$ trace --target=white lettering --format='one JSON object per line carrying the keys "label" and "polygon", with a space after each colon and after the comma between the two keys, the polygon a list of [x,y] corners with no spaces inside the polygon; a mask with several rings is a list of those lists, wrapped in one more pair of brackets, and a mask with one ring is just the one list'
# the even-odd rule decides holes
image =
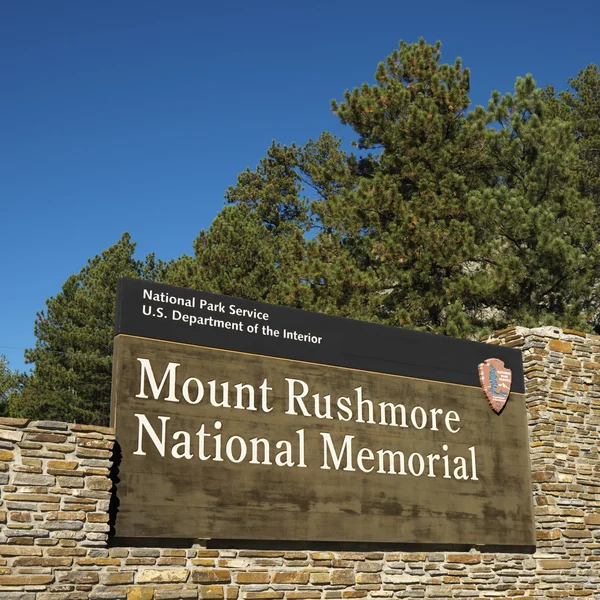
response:
{"label": "white lettering", "polygon": [[[396,404],[390,403],[383,402],[379,403],[380,411],[380,425],[388,425],[386,414],[386,409],[390,410],[390,426],[408,427],[406,420],[406,407],[402,404]],[[400,424],[397,423],[397,412],[399,410],[401,415]]]}
{"label": "white lettering", "polygon": [[[252,464],[260,464],[271,465],[272,463],[270,460],[270,444],[268,440],[263,438],[252,438],[250,441],[252,456],[251,460],[249,462]],[[258,460],[258,449],[259,445],[262,445],[263,451],[263,460],[261,461]]]}
{"label": "white lettering", "polygon": [[366,473],[373,471],[374,465],[367,469],[364,465],[364,460],[368,460],[370,461],[374,460],[374,453],[368,448],[364,447],[359,450],[357,454],[357,464],[360,470]]}
{"label": "white lettering", "polygon": [[276,455],[275,460],[277,466],[284,466],[293,467],[295,464],[292,458],[292,447],[290,442],[285,440],[281,440],[276,443],[276,448],[280,449],[284,448]]}
{"label": "white lettering", "polygon": [[[188,403],[193,405],[199,403],[203,399],[204,393],[204,388],[202,383],[198,378],[191,377],[186,379],[182,387],[182,394],[184,398]],[[189,393],[189,387],[191,383],[195,383],[197,388],[196,399],[192,400]]]}
{"label": "white lettering", "polygon": [[445,417],[445,424],[447,429],[452,433],[457,433],[461,430],[460,426],[455,429],[451,428],[450,422],[460,423],[460,419],[459,415],[454,411],[449,411]]}
{"label": "white lettering", "polygon": [[[379,459],[378,473],[382,473],[406,475],[405,466],[405,456],[403,452],[399,451],[394,451],[383,449],[377,451]],[[399,462],[399,471],[396,472],[394,459],[397,458]],[[389,458],[389,466],[386,472],[385,468],[385,457]]]}
{"label": "white lettering", "polygon": [[362,394],[362,387],[358,387],[354,389],[357,395],[358,415],[356,422],[360,423],[364,423],[365,421],[363,418],[363,406],[366,405],[368,406],[369,417],[366,423],[375,424],[373,417],[374,407],[372,402],[368,399],[363,399]]}
{"label": "white lettering", "polygon": [[346,453],[346,465],[342,470],[349,471],[356,471],[352,466],[352,441],[355,437],[350,435],[345,435],[341,450],[339,455],[336,454],[335,448],[330,434],[325,432],[320,433],[324,441],[323,448],[324,452],[323,459],[323,465],[319,468],[326,470],[330,470],[328,459],[328,452],[331,456],[335,469],[339,470],[343,457],[344,453]]}
{"label": "white lettering", "polygon": [[[425,463],[423,458],[420,454],[416,453],[412,453],[409,457],[408,462],[409,471],[410,471],[412,475],[417,476],[417,477],[423,474],[425,467]],[[418,460],[419,464],[419,468],[418,473],[414,467],[414,460],[415,456]]]}
{"label": "white lettering", "polygon": [[[171,451],[172,456],[177,459],[182,458],[191,459],[192,457],[191,451],[190,449],[191,441],[189,433],[185,431],[178,431],[173,435],[173,439],[175,440],[182,437],[183,441],[179,443],[174,445]],[[178,449],[181,447],[181,450]]]}
{"label": "white lettering", "polygon": [[262,411],[266,413],[270,412],[274,409],[268,406],[268,392],[273,390],[273,388],[268,386],[266,377],[259,388],[261,391],[261,405]]}
{"label": "white lettering", "polygon": [[[419,430],[424,429],[427,424],[427,415],[425,411],[422,407],[416,405],[411,412],[411,421],[414,427]],[[421,415],[421,419],[420,426],[417,422],[417,417],[416,415],[419,410]]]}
{"label": "white lettering", "polygon": [[146,455],[142,448],[142,434],[144,429],[147,433],[162,457],[165,457],[165,450],[166,424],[170,417],[158,416],[158,418],[162,424],[162,430],[160,439],[150,424],[146,416],[145,415],[136,413],[135,415],[138,419],[138,449],[132,454],[141,455]]}
{"label": "white lettering", "polygon": [[[247,453],[247,447],[245,441],[240,436],[234,435],[227,440],[225,452],[227,457],[231,462],[238,463],[242,462],[245,458]],[[239,446],[239,453],[236,459],[234,455],[233,450],[233,446],[234,442],[237,442]]]}
{"label": "white lettering", "polygon": [[476,447],[472,446],[468,448],[471,456],[471,467],[472,473],[471,480],[476,481],[478,481],[476,459],[475,448]]}
{"label": "white lettering", "polygon": [[[303,381],[298,379],[285,378],[288,383],[288,408],[285,413],[291,415],[298,415],[294,408],[294,402],[297,402],[302,414],[307,417],[311,416],[310,412],[306,408],[302,399],[308,394],[309,388],[307,384]],[[302,391],[300,394],[296,393],[295,388],[296,384],[300,384]]]}
{"label": "white lettering", "polygon": [[[254,394],[255,396],[255,391],[253,386],[249,384],[240,384],[242,383],[234,385],[237,391],[236,403],[234,408],[239,409],[244,409],[252,411],[256,411],[255,401]],[[248,393],[248,406],[246,407],[244,406],[243,397],[243,392],[245,389]]]}
{"label": "white lettering", "polygon": [[160,386],[157,385],[150,361],[144,358],[137,358],[141,365],[140,384],[140,391],[135,397],[145,399],[149,397],[145,394],[145,376],[147,377],[154,399],[158,399],[160,393],[168,378],[169,380],[169,395],[163,399],[172,402],[180,402],[175,393],[175,384],[176,370],[180,363],[169,363],[163,375]]}

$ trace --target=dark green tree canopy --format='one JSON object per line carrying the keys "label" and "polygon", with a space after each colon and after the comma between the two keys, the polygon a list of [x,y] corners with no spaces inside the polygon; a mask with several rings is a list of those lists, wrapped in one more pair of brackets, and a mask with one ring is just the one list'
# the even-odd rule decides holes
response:
{"label": "dark green tree canopy", "polygon": [[8,360],[4,355],[0,354],[0,416],[6,416],[9,414],[11,405],[19,395],[24,381],[24,375],[15,370],[11,369]]}
{"label": "dark green tree canopy", "polygon": [[600,71],[597,65],[590,65],[575,77],[569,80],[570,88],[559,94],[559,101],[567,111],[567,118],[578,141],[578,154],[581,160],[578,171],[580,188],[584,194],[589,194],[594,201],[596,207],[600,207]]}
{"label": "dark green tree canopy", "polygon": [[547,110],[542,89],[536,88],[532,77],[518,78],[514,94],[508,94],[501,98],[495,93],[488,110],[489,116],[500,128],[488,131],[490,152],[497,164],[496,183],[493,189],[495,205],[499,208],[498,227],[505,244],[500,248],[503,257],[501,273],[504,277],[498,290],[507,323],[530,325],[554,324],[585,329],[590,321],[590,292],[598,275],[598,238],[594,225],[595,213],[592,199],[579,190],[572,177],[577,161],[578,146],[569,122],[561,120]]}
{"label": "dark green tree canopy", "polygon": [[[273,144],[255,171],[246,170],[226,195],[227,202],[246,211],[237,226],[230,227],[226,244],[215,245],[217,230],[235,214],[227,206],[209,230],[201,233],[195,245],[196,256],[184,260],[202,274],[202,281],[180,278],[177,282],[224,292],[232,289],[222,275],[235,272],[230,281],[240,287],[240,277],[264,283],[262,292],[253,282],[246,291],[251,297],[357,318],[465,337],[476,337],[486,331],[515,323],[588,327],[593,309],[592,289],[598,276],[596,210],[590,193],[574,182],[581,148],[568,109],[559,116],[530,76],[517,79],[513,93],[502,96],[495,91],[487,108],[477,107],[469,112],[469,72],[458,59],[451,65],[441,63],[441,44],[431,46],[422,40],[415,44],[402,43],[376,70],[374,85],[365,84],[346,93],[342,102],[332,102],[333,112],[355,132],[358,155],[343,152],[341,141],[326,132],[304,146]],[[253,258],[238,256],[237,248],[247,248],[250,231],[259,238]]]}
{"label": "dark green tree canopy", "polygon": [[25,354],[36,370],[9,403],[11,414],[102,423],[107,421],[112,360],[112,334],[116,281],[119,276],[143,277],[182,286],[393,325],[470,338],[511,325],[554,325],[589,330],[598,324],[600,169],[600,73],[595,65],[585,68],[562,93],[539,89],[530,75],[517,79],[512,93],[493,92],[488,107],[470,106],[470,74],[459,59],[448,65],[442,62],[440,42],[431,45],[422,40],[414,44],[403,43],[376,68],[375,81],[345,92],[342,101],[332,101],[332,111],[348,128],[355,149],[349,152],[341,140],[326,131],[302,145],[273,142],[255,169],[246,169],[225,193],[225,206],[208,229],[202,230],[193,245],[193,253],[164,264],[152,257],[138,262],[128,236],[89,262],[79,274],[72,275],[35,321],[36,346]]}
{"label": "dark green tree canopy", "polygon": [[37,340],[35,347],[25,352],[26,361],[35,365],[35,370],[27,380],[22,394],[11,403],[11,415],[33,418],[46,418],[87,423],[107,424],[109,416],[116,284],[120,276],[154,278],[159,268],[151,256],[142,263],[134,258],[135,244],[131,242],[129,235],[125,234],[117,243],[90,260],[80,272],[69,277],[58,294],[46,300],[46,310],[38,313],[34,329]]}

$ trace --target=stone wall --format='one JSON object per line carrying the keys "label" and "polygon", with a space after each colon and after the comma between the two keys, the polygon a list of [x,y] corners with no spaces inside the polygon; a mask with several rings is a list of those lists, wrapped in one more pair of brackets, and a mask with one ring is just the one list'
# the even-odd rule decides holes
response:
{"label": "stone wall", "polygon": [[208,549],[199,545],[165,548],[118,547],[109,542],[109,514],[112,484],[109,477],[113,440],[112,430],[52,422],[0,419],[0,599],[5,600],[153,599],[182,598],[281,600],[356,598],[600,598],[600,338],[566,330],[512,328],[489,338],[489,343],[520,347],[524,354],[536,520],[537,547],[534,554],[435,551],[412,552],[374,548],[367,551],[338,551],[334,547],[271,549]]}

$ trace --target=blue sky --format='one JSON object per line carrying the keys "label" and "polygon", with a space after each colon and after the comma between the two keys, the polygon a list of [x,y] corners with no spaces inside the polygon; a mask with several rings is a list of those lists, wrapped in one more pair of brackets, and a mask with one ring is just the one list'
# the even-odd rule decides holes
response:
{"label": "blue sky", "polygon": [[339,124],[328,108],[331,98],[341,98],[345,90],[371,81],[376,67],[403,39],[412,42],[423,36],[428,42],[443,41],[443,62],[453,62],[458,55],[472,72],[472,103],[487,103],[491,90],[510,91],[517,76],[532,73],[540,85],[561,88],[589,63],[600,63],[598,32],[600,2],[588,0],[576,2],[430,2],[329,0],[229,2],[127,0],[94,2],[60,0],[17,2],[0,1],[0,352],[8,357],[12,367],[24,369],[23,349],[34,345],[34,314],[45,307],[45,299],[58,293],[65,279],[128,231],[136,243],[139,258],[152,251],[165,260],[190,252],[199,230],[208,227],[223,204],[223,192],[247,166],[254,167],[272,140],[302,143],[326,129],[351,140],[352,132]]}

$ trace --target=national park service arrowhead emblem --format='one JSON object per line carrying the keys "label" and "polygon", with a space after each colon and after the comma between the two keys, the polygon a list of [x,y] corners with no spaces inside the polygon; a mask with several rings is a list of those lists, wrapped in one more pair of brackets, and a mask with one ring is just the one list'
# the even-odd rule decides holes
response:
{"label": "national park service arrowhead emblem", "polygon": [[510,392],[512,377],[512,373],[510,369],[506,368],[503,361],[495,358],[491,358],[478,365],[480,383],[492,409],[498,414],[502,411],[508,399]]}

